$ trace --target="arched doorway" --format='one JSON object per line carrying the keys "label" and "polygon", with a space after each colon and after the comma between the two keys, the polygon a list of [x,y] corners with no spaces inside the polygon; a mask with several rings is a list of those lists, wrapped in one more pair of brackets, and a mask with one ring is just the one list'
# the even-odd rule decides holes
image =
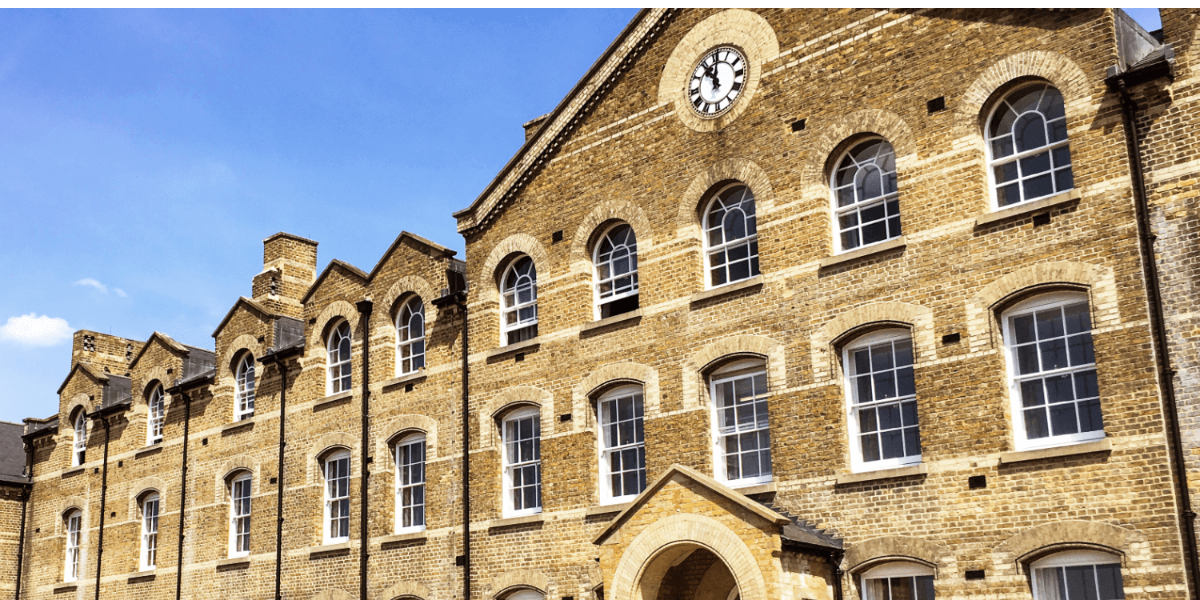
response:
{"label": "arched doorway", "polygon": [[736,579],[724,561],[708,548],[698,544],[683,542],[668,547],[649,561],[634,593],[640,595],[640,600],[741,600]]}

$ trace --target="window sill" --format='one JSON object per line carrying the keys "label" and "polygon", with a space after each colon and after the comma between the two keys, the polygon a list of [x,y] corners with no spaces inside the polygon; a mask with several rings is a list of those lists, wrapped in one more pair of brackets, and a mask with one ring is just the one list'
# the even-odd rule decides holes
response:
{"label": "window sill", "polygon": [[383,382],[381,387],[385,390],[407,383],[414,383],[426,379],[426,373],[425,368],[422,368],[417,371],[392,378]]}
{"label": "window sill", "polygon": [[906,237],[902,235],[895,238],[857,249],[821,259],[818,266],[823,269],[855,261],[867,257],[887,252],[898,249],[904,249],[906,246]]}
{"label": "window sill", "polygon": [[1058,207],[1079,200],[1081,196],[1080,190],[1076,188],[1056,195],[1029,202],[1016,205],[982,215],[976,219],[975,227],[980,227],[1041,211]]}
{"label": "window sill", "polygon": [[529,515],[496,519],[493,520],[488,523],[488,529],[494,529],[521,526],[521,525],[540,524],[544,521],[542,512]]}
{"label": "window sill", "polygon": [[163,448],[161,440],[144,448],[137,450],[134,455],[135,460],[151,455],[156,454],[161,452]]}
{"label": "window sill", "polygon": [[747,496],[774,493],[778,490],[774,482],[769,482],[765,483],[734,488],[733,489],[739,493]]}
{"label": "window sill", "polygon": [[486,356],[486,361],[491,361],[500,360],[514,354],[522,352],[536,352],[540,346],[540,336],[525,341],[497,348],[488,352]]}
{"label": "window sill", "polygon": [[353,392],[352,390],[347,390],[321,399],[314,402],[313,407],[314,412],[321,409],[328,408],[339,403],[348,401],[352,398]]}
{"label": "window sill", "polygon": [[246,419],[225,425],[221,430],[222,435],[230,435],[244,431],[248,431],[254,428],[255,421],[254,416]]}
{"label": "window sill", "polygon": [[78,582],[68,582],[66,583],[58,584],[53,587],[53,594],[65,593],[73,592],[77,590]]}
{"label": "window sill", "polygon": [[84,466],[75,466],[77,467],[72,467],[63,471],[60,478],[68,478],[82,473],[86,470]]}
{"label": "window sill", "polygon": [[239,570],[249,568],[250,564],[250,558],[247,556],[243,556],[239,557],[235,557],[218,560],[216,567],[217,571]]}
{"label": "window sill", "polygon": [[344,556],[350,555],[350,541],[338,543],[313,547],[309,549],[309,560],[315,560]]}
{"label": "window sill", "polygon": [[914,476],[923,476],[928,474],[928,467],[924,464],[916,464],[914,465],[849,474],[839,475],[836,480],[836,485],[844,485],[856,483]]}
{"label": "window sill", "polygon": [[147,571],[140,571],[129,575],[127,579],[127,584],[136,584],[152,582],[156,579],[156,575],[152,569]]}
{"label": "window sill", "polygon": [[633,311],[584,324],[580,332],[580,337],[584,337],[592,335],[596,335],[619,327],[632,326],[640,322],[643,314],[640,308]]}
{"label": "window sill", "polygon": [[586,510],[585,516],[588,517],[600,515],[607,515],[621,512],[632,506],[632,501],[628,502],[604,505],[598,505],[590,507]]}
{"label": "window sill", "polygon": [[728,297],[744,291],[751,290],[755,293],[761,289],[764,283],[763,277],[761,274],[754,277],[734,283],[724,285],[716,288],[694,293],[690,299],[690,304],[694,307],[695,305],[713,301],[723,300]]}
{"label": "window sill", "polygon": [[1106,438],[1098,440],[1063,446],[1020,451],[1003,452],[1000,456],[1000,464],[1002,465],[1060,457],[1103,452],[1108,452],[1112,450],[1111,440]]}
{"label": "window sill", "polygon": [[383,537],[380,541],[381,548],[411,542],[422,542],[426,541],[428,536],[425,530],[411,532],[391,535]]}

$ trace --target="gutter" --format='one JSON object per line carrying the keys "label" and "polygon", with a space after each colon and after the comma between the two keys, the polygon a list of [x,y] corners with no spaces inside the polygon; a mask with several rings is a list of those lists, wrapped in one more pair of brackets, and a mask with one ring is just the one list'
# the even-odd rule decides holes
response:
{"label": "gutter", "polygon": [[361,463],[360,492],[360,599],[367,599],[367,573],[369,554],[368,510],[369,490],[370,459],[368,455],[369,433],[369,399],[370,395],[369,384],[370,380],[369,361],[370,331],[369,323],[373,308],[371,299],[362,299],[355,305],[360,315],[363,329],[362,353],[361,431],[361,445],[360,449]]}
{"label": "gutter", "polygon": [[287,378],[287,366],[280,361],[286,358],[299,355],[303,349],[303,344],[296,344],[277,350],[270,350],[258,360],[261,364],[268,365],[273,364],[277,366],[281,375],[280,406],[277,477],[278,479],[277,494],[276,556],[275,561],[275,600],[281,600],[281,575],[283,542],[282,537],[284,519],[283,514],[284,503],[283,498],[285,487],[284,483],[285,451],[286,444],[285,437]]}

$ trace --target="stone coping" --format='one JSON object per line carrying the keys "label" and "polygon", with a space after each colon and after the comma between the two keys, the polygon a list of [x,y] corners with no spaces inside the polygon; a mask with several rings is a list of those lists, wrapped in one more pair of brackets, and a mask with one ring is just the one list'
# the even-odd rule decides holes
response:
{"label": "stone coping", "polygon": [[155,571],[151,570],[149,571],[140,571],[132,573],[127,576],[127,584],[136,584],[152,582],[156,579]]}
{"label": "stone coping", "polygon": [[543,513],[535,513],[535,514],[516,517],[511,517],[491,520],[488,524],[488,529],[492,529],[517,526],[531,524],[539,524],[543,522]]}
{"label": "stone coping", "polygon": [[1077,188],[1051,196],[1030,202],[1026,202],[982,215],[977,218],[975,226],[979,227],[1022,216],[1032,213],[1057,207],[1081,199],[1081,191]]}
{"label": "stone coping", "polygon": [[761,274],[748,279],[695,293],[690,297],[690,304],[694,305],[705,302],[719,300],[736,293],[755,288],[761,289],[764,283],[764,279]]}
{"label": "stone coping", "polygon": [[731,488],[743,495],[748,496],[770,493],[774,493],[778,490],[775,481],[766,483],[742,487]]}
{"label": "stone coping", "polygon": [[221,429],[221,433],[224,435],[234,434],[243,431],[248,431],[254,428],[255,422],[255,417],[252,416],[246,419],[224,425]]}
{"label": "stone coping", "polygon": [[139,459],[145,456],[160,453],[163,448],[163,442],[160,441],[135,451],[134,456],[135,459]]}
{"label": "stone coping", "polygon": [[320,559],[338,556],[344,556],[349,554],[351,549],[350,541],[340,543],[316,546],[312,547],[308,550],[308,555],[310,560]]}
{"label": "stone coping", "polygon": [[603,505],[597,505],[590,507],[586,510],[585,516],[591,516],[613,514],[624,511],[632,505],[632,501],[628,502]]}
{"label": "stone coping", "polygon": [[64,470],[61,474],[61,478],[66,478],[80,474],[85,471],[85,466],[77,466]]}
{"label": "stone coping", "polygon": [[53,590],[54,594],[64,593],[68,593],[76,591],[78,586],[78,582],[68,582],[54,585]]}
{"label": "stone coping", "polygon": [[895,238],[850,251],[827,257],[820,260],[819,267],[823,269],[842,264],[859,260],[859,259],[887,252],[892,250],[905,248],[907,244],[905,236],[902,235]]}
{"label": "stone coping", "polygon": [[384,537],[379,540],[381,546],[406,542],[419,541],[424,541],[429,537],[426,530],[390,535]]}
{"label": "stone coping", "polygon": [[601,333],[605,330],[621,325],[636,325],[631,321],[640,321],[643,315],[641,308],[633,311],[594,321],[584,324],[581,329],[580,334],[582,336],[589,334],[597,334]]}
{"label": "stone coping", "polygon": [[341,401],[350,399],[353,395],[353,390],[348,390],[331,395],[315,401],[312,407],[314,411],[327,406]]}
{"label": "stone coping", "polygon": [[836,485],[843,485],[862,482],[906,477],[928,475],[928,467],[923,463],[915,465],[840,475],[836,478]]}
{"label": "stone coping", "polygon": [[1013,451],[1000,453],[1000,465],[1067,456],[1112,451],[1111,439],[1106,438],[1094,441],[1062,446],[1021,451]]}
{"label": "stone coping", "polygon": [[381,386],[385,390],[392,387],[398,386],[402,384],[416,382],[426,379],[426,370],[424,367],[414,372],[406,374],[389,379],[383,382]]}
{"label": "stone coping", "polygon": [[246,568],[250,567],[250,560],[249,556],[242,556],[217,560],[216,569],[219,570],[232,570]]}
{"label": "stone coping", "polygon": [[489,361],[498,360],[517,353],[524,352],[532,352],[537,351],[541,343],[540,336],[525,341],[496,348],[488,352],[485,358]]}

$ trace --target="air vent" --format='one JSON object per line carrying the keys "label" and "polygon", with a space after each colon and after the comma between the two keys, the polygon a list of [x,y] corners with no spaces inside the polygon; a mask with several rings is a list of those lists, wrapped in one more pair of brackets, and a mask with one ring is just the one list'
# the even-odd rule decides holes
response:
{"label": "air vent", "polygon": [[414,390],[414,385],[413,383],[409,383],[405,385],[405,391],[406,393],[411,392]]}
{"label": "air vent", "polygon": [[927,101],[927,110],[930,115],[945,110],[945,99],[944,96]]}
{"label": "air vent", "polygon": [[1038,227],[1050,224],[1051,222],[1051,214],[1047,212],[1048,213],[1037,214],[1032,217],[1032,222],[1034,227]]}
{"label": "air vent", "polygon": [[525,354],[523,353],[517,353],[514,358],[515,363],[516,362],[523,362],[525,358]]}
{"label": "air vent", "polygon": [[553,232],[552,237],[552,243],[557,243],[563,241],[564,237],[562,229],[561,230]]}
{"label": "air vent", "polygon": [[942,336],[942,343],[945,345],[959,343],[961,340],[961,335],[957,332],[946,334]]}
{"label": "air vent", "polygon": [[967,570],[965,573],[965,580],[981,580],[985,579],[985,571],[981,569],[979,570]]}
{"label": "air vent", "polygon": [[796,132],[803,131],[806,126],[806,119],[800,119],[791,123],[791,131]]}
{"label": "air vent", "polygon": [[970,476],[968,479],[968,483],[969,489],[973,490],[980,489],[985,489],[987,486],[986,476],[982,475],[978,475],[976,476]]}
{"label": "air vent", "polygon": [[565,413],[567,414],[563,414],[559,415],[559,421],[562,422],[568,422],[572,420],[573,416],[571,413]]}

